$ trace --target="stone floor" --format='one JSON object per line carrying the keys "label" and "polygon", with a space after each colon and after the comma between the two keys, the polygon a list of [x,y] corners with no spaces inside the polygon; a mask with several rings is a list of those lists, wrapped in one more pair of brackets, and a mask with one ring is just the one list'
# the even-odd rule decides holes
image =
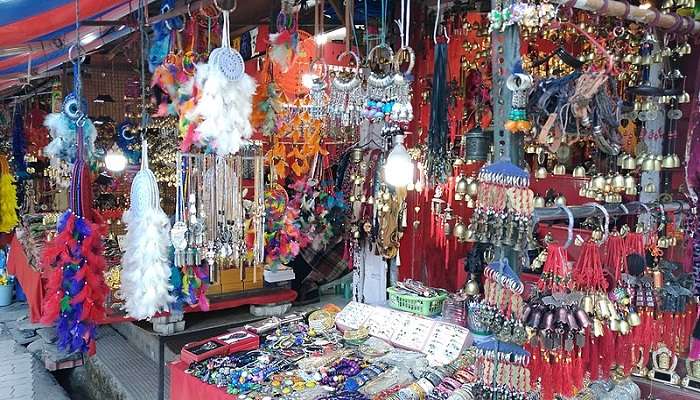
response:
{"label": "stone floor", "polygon": [[54,346],[49,343],[53,335],[51,330],[40,325],[32,324],[27,321],[27,304],[18,302],[5,307],[0,307],[0,366],[0,400],[69,400],[70,398],[51,373],[46,370],[43,359],[46,352],[52,352],[57,353]]}

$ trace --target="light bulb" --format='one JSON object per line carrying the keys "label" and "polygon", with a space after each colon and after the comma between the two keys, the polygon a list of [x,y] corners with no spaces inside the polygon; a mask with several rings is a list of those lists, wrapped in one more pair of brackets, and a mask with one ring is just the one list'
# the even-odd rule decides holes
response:
{"label": "light bulb", "polygon": [[104,158],[105,166],[109,171],[115,172],[119,172],[123,171],[126,167],[128,162],[125,156],[119,147],[118,148],[115,143],[107,153]]}
{"label": "light bulb", "polygon": [[395,187],[404,187],[412,183],[413,183],[414,169],[414,165],[411,157],[403,144],[404,139],[404,135],[397,135],[393,137],[395,143],[393,148],[388,155],[384,169],[384,175],[386,183]]}

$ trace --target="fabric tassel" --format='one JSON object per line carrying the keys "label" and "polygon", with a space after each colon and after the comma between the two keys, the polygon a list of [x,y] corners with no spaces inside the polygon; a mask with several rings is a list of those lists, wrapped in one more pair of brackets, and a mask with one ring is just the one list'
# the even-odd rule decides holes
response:
{"label": "fabric tassel", "polygon": [[627,256],[625,248],[624,238],[618,234],[615,233],[610,235],[606,244],[606,255],[604,264],[615,278],[615,282],[619,282],[621,278],[622,273],[626,271],[626,256]]}
{"label": "fabric tassel", "polygon": [[427,176],[433,180],[443,182],[447,176],[448,166],[446,146],[447,148],[448,131],[447,78],[447,44],[442,42],[435,45],[435,49],[431,104],[431,111],[428,138],[427,171]]}

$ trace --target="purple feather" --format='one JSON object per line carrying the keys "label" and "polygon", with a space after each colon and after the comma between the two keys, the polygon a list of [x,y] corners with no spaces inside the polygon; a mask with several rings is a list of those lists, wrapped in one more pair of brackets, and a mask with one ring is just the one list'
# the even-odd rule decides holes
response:
{"label": "purple feather", "polygon": [[66,211],[61,215],[57,221],[57,230],[59,233],[61,232],[65,229],[66,225],[67,222],[71,214],[71,212],[70,211]]}
{"label": "purple feather", "polygon": [[91,233],[90,228],[86,220],[82,218],[78,218],[77,220],[76,218],[76,230],[82,237],[86,237],[90,235]]}

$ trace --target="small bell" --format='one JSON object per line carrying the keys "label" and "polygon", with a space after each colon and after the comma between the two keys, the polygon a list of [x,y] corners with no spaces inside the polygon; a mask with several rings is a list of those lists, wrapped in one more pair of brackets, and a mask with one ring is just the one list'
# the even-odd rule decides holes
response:
{"label": "small bell", "polygon": [[601,320],[597,318],[595,318],[593,322],[593,333],[594,337],[600,337],[604,335],[604,330],[603,325]]}
{"label": "small bell", "polygon": [[533,204],[534,208],[544,208],[545,206],[545,200],[543,197],[539,196],[535,196],[533,200]]}
{"label": "small bell", "polygon": [[662,61],[662,56],[660,52],[658,51],[654,53],[652,57],[652,62],[655,64],[661,63]]}
{"label": "small bell", "polygon": [[636,180],[633,176],[629,175],[628,175],[624,177],[624,186],[625,190],[634,188],[635,190],[636,188]]}
{"label": "small bell", "polygon": [[656,191],[656,185],[652,183],[647,183],[649,184],[645,185],[644,190],[645,193],[655,193]]}
{"label": "small bell", "polygon": [[600,318],[607,319],[610,315],[610,311],[608,305],[608,301],[605,297],[600,297],[596,303],[596,308],[597,314]]}
{"label": "small bell", "polygon": [[678,103],[682,104],[691,102],[690,101],[690,96],[688,92],[684,91],[679,97],[678,95]]}
{"label": "small bell", "polygon": [[466,233],[467,228],[465,224],[463,222],[461,218],[458,218],[457,222],[455,224],[453,231],[454,236],[456,237],[459,242],[463,241]]}
{"label": "small bell", "polygon": [[680,168],[682,164],[680,159],[678,155],[674,153],[675,154],[672,154],[673,163],[674,167],[672,168]]}
{"label": "small bell", "polygon": [[471,296],[475,296],[479,294],[480,291],[479,286],[474,274],[470,274],[470,278],[466,284],[465,289],[466,294]]}
{"label": "small bell", "polygon": [[627,318],[628,322],[631,327],[635,327],[641,325],[641,319],[639,315],[636,311],[630,311]]}
{"label": "small bell", "polygon": [[654,158],[654,171],[656,171],[657,172],[662,170],[662,166],[663,156],[659,155],[656,155]]}
{"label": "small bell", "polygon": [[649,172],[654,171],[654,163],[655,159],[652,157],[645,157],[643,162],[642,165],[642,171]]}
{"label": "small bell", "polygon": [[361,148],[357,148],[357,147],[352,150],[351,155],[351,161],[354,163],[358,164],[362,161],[363,157],[363,149]]}
{"label": "small bell", "polygon": [[478,184],[476,180],[477,179],[472,179],[468,185],[467,190],[467,194],[471,197],[476,197],[478,193]]}
{"label": "small bell", "polygon": [[612,181],[612,185],[614,189],[621,190],[625,188],[625,177],[622,175],[618,173],[613,177]]}
{"label": "small bell", "polygon": [[609,324],[610,330],[614,332],[619,332],[621,327],[620,324],[620,320],[616,319],[612,319]]}
{"label": "small bell", "polygon": [[659,237],[657,241],[657,246],[662,249],[665,249],[669,247],[668,240],[666,237]]}
{"label": "small bell", "polygon": [[565,175],[566,173],[566,168],[565,166],[561,164],[557,164],[554,168],[553,171],[553,175],[559,175],[557,176]]}
{"label": "small bell", "polygon": [[634,170],[636,167],[636,160],[633,156],[629,155],[628,155],[623,162],[622,169],[629,170]]}
{"label": "small bell", "polygon": [[601,175],[598,175],[593,178],[592,183],[593,188],[597,190],[601,190],[605,187],[606,181],[605,177]]}
{"label": "small bell", "polygon": [[566,206],[566,198],[565,196],[560,194],[560,195],[557,196],[554,201],[555,205],[560,206]]}
{"label": "small bell", "polygon": [[546,179],[548,175],[548,172],[546,168],[544,167],[540,167],[536,170],[535,177],[538,179]]}
{"label": "small bell", "polygon": [[673,155],[670,154],[663,157],[662,166],[662,168],[667,169],[671,169],[675,168],[674,160],[673,159]]}
{"label": "small bell", "polygon": [[584,296],[583,296],[580,303],[581,307],[585,312],[589,314],[593,313],[593,309],[594,305],[593,299],[590,295],[586,295]]}
{"label": "small bell", "polygon": [[579,166],[575,167],[572,173],[572,176],[578,178],[584,178],[586,175],[586,171],[584,167],[582,166]]}

